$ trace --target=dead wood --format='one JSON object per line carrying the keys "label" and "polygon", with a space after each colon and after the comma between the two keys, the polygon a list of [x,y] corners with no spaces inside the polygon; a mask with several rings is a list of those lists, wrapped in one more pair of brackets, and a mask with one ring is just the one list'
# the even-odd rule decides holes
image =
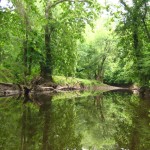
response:
{"label": "dead wood", "polygon": [[16,84],[10,83],[0,83],[0,85],[5,86],[11,87],[15,85]]}

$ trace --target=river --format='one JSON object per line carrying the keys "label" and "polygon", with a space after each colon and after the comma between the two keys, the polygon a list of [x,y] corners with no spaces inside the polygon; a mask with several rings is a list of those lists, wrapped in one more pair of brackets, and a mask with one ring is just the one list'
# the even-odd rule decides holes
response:
{"label": "river", "polygon": [[30,97],[30,101],[26,98],[22,97],[10,97],[0,98],[0,150],[122,150],[150,150],[150,101],[142,99],[139,96],[128,91],[109,91],[107,92],[100,92],[89,95],[83,92],[81,93],[75,93],[74,96],[66,96],[71,93],[67,93],[59,95],[39,94]]}

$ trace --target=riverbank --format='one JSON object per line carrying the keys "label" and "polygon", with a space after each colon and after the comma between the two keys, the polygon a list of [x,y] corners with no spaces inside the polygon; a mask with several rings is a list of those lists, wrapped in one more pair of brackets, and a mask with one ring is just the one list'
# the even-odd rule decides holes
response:
{"label": "riverbank", "polygon": [[85,90],[92,91],[99,90],[104,91],[120,89],[120,87],[116,87],[107,85],[102,83],[95,80],[82,79],[78,78],[71,77],[57,76],[53,76],[53,82],[44,79],[40,77],[38,77],[33,80],[28,85],[9,83],[0,83],[0,96],[6,96],[23,93],[29,94],[27,93],[32,92],[47,92],[45,93],[52,92],[61,92],[72,91],[76,90],[81,91]]}
{"label": "riverbank", "polygon": [[103,91],[118,90],[132,90],[133,92],[135,91],[139,93],[139,92],[145,96],[145,95],[149,97],[150,96],[150,92],[148,88],[144,91],[140,91],[140,89],[140,88],[131,87],[127,88],[121,87],[112,86],[99,82],[95,80],[82,79],[78,78],[71,77],[57,76],[53,76],[53,82],[47,79],[45,79],[41,77],[34,78],[31,82],[25,85],[21,84],[7,83],[0,83],[0,97],[2,97],[20,94],[28,95],[30,93],[46,93],[44,94],[53,93],[58,93],[70,91],[100,91],[105,92]]}

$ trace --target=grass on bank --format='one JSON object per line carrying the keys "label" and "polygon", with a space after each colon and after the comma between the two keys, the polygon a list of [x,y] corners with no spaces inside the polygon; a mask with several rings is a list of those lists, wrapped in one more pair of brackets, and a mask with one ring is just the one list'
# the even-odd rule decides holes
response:
{"label": "grass on bank", "polygon": [[[100,86],[104,84],[95,80],[91,80],[78,78],[73,77],[57,76],[53,76],[53,79],[56,84],[62,86],[68,86],[73,87],[71,86],[78,87],[82,87],[80,86],[87,87]],[[24,81],[26,81],[30,84],[32,80],[33,79],[37,77],[38,75],[33,76],[33,75],[31,76],[27,76],[24,80],[23,74],[21,78],[18,74],[19,78],[16,78],[11,71],[8,70],[4,68],[0,68],[0,82],[7,83],[24,83]]]}
{"label": "grass on bank", "polygon": [[67,85],[72,86],[78,86],[76,87],[81,86],[87,86],[85,87],[98,86],[102,85],[104,84],[95,80],[91,80],[78,78],[72,77],[58,76],[53,76],[54,82],[59,85],[63,86]]}
{"label": "grass on bank", "polygon": [[3,82],[8,83],[13,81],[13,76],[9,70],[5,69],[0,69],[0,82]]}

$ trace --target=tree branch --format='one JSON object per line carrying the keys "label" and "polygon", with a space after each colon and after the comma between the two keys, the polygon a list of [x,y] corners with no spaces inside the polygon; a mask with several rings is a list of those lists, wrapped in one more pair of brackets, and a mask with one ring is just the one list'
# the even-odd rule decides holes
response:
{"label": "tree branch", "polygon": [[144,6],[144,13],[145,14],[141,15],[143,26],[144,24],[145,31],[149,40],[150,40],[150,33],[148,29],[147,25],[145,21],[147,13],[147,5],[145,1]]}
{"label": "tree branch", "polygon": [[123,4],[126,10],[132,14],[131,10],[130,9],[126,3],[125,4],[124,0],[120,0],[121,4]]}
{"label": "tree branch", "polygon": [[57,1],[50,6],[49,8],[52,9],[50,8],[54,7],[59,4],[65,2],[85,2],[89,3],[89,1],[87,0],[60,0],[58,1]]}
{"label": "tree branch", "polygon": [[138,10],[142,5],[147,3],[148,2],[150,1],[148,0],[144,0],[140,2],[139,5],[137,5]]}

